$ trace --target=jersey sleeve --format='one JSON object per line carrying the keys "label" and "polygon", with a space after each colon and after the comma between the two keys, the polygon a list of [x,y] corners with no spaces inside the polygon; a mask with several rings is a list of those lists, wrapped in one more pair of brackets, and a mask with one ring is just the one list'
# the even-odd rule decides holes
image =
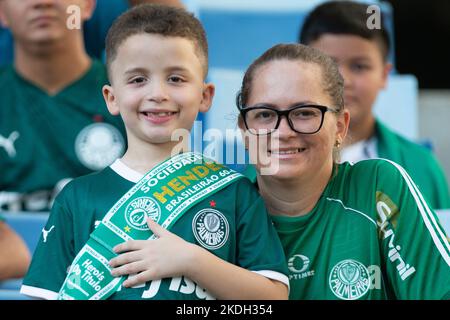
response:
{"label": "jersey sleeve", "polygon": [[397,299],[450,299],[450,247],[444,231],[436,215],[427,203],[417,186],[406,171],[399,165],[391,161],[387,160],[382,162],[378,169],[376,200],[376,208],[378,215],[378,224],[383,258],[388,285]]}
{"label": "jersey sleeve", "polygon": [[289,281],[287,276],[288,272],[284,251],[278,236],[264,204],[255,187],[246,179],[242,179],[243,182],[238,189],[237,201],[237,207],[243,209],[238,217],[237,224],[238,264],[242,267],[262,275],[268,278],[282,282],[289,286]]}
{"label": "jersey sleeve", "polygon": [[60,195],[55,201],[46,225],[43,230],[38,244],[33,256],[31,264],[27,274],[24,279],[21,289],[21,293],[37,298],[48,299],[56,299],[59,291],[64,281],[67,274],[67,270],[75,256],[73,249],[73,220],[63,195]]}

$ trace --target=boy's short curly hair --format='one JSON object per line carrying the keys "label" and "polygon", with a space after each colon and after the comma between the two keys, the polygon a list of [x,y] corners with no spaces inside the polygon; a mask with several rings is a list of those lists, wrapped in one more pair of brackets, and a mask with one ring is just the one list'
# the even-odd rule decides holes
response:
{"label": "boy's short curly hair", "polygon": [[111,65],[117,55],[118,49],[123,42],[131,36],[144,33],[155,34],[168,37],[181,37],[192,41],[197,54],[202,64],[205,78],[208,71],[208,46],[205,31],[200,21],[184,9],[162,5],[152,4],[143,4],[132,8],[124,13],[115,20],[108,32],[106,39],[106,64],[111,82]]}
{"label": "boy's short curly hair", "polygon": [[381,29],[369,29],[367,25],[367,20],[369,16],[367,12],[369,4],[359,3],[351,1],[329,1],[318,6],[310,12],[306,18],[299,35],[299,42],[307,45],[316,40],[325,34],[332,34],[355,35],[363,38],[367,40],[373,40],[377,43],[383,58],[386,62],[390,49],[390,42],[389,35],[385,27],[383,14],[381,14]]}

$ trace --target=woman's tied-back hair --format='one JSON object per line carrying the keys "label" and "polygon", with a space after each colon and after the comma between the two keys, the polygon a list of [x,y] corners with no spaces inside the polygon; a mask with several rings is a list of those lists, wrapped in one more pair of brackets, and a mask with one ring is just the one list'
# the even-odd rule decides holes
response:
{"label": "woman's tied-back hair", "polygon": [[246,107],[251,93],[253,78],[257,69],[267,63],[273,61],[282,60],[299,61],[309,63],[317,64],[322,71],[322,84],[325,92],[328,93],[332,100],[334,109],[339,112],[344,109],[344,99],[343,95],[344,89],[344,80],[339,72],[337,64],[329,57],[318,50],[301,44],[278,44],[268,50],[250,65],[244,76],[241,89],[236,98],[236,104],[239,109]]}
{"label": "woman's tied-back hair", "polygon": [[163,5],[149,4],[145,4],[134,7],[127,11],[117,18],[109,30],[106,39],[106,63],[111,82],[111,65],[117,55],[118,49],[123,42],[131,36],[138,34],[155,34],[167,37],[181,37],[189,40],[193,43],[196,53],[200,60],[203,67],[204,77],[205,79],[208,71],[208,46],[205,31],[199,20],[192,14],[181,8],[177,8]]}

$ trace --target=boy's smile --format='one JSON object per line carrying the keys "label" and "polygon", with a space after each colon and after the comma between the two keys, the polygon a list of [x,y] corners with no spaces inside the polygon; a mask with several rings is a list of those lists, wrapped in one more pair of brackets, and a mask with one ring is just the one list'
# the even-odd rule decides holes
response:
{"label": "boy's smile", "polygon": [[209,109],[214,89],[212,85],[204,83],[202,63],[191,41],[185,38],[177,37],[166,37],[154,34],[141,33],[130,36],[119,46],[116,57],[111,64],[111,76],[112,86],[104,86],[104,93],[110,112],[115,115],[120,114],[124,121],[127,131],[129,147],[143,143],[151,144],[172,143],[171,137],[177,129],[190,130],[199,112],[205,112]]}
{"label": "boy's smile", "polygon": [[140,112],[150,123],[157,124],[161,124],[169,121],[175,117],[178,113],[179,112],[175,112],[167,110],[160,110],[154,109],[152,110],[148,110]]}

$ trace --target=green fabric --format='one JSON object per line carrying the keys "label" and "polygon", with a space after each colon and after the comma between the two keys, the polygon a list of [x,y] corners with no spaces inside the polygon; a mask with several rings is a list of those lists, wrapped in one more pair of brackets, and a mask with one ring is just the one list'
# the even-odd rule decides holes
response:
{"label": "green fabric", "polygon": [[[102,95],[102,86],[108,82],[105,68],[99,61],[93,61],[91,67],[82,77],[52,96],[20,76],[12,66],[5,68],[0,74],[0,141],[0,168],[9,168],[0,174],[0,210],[13,211],[19,210],[40,211],[49,211],[54,197],[61,188],[59,184],[69,179],[105,168],[125,151],[125,131],[122,120],[109,114]],[[9,141],[9,146],[4,145]]]}
{"label": "green fabric", "polygon": [[450,196],[447,182],[443,171],[435,157],[431,152],[424,147],[416,144],[406,139],[395,133],[377,120],[375,126],[375,130],[378,143],[377,148],[378,154],[380,158],[385,158],[393,161],[401,165],[410,174],[414,181],[425,196],[429,204],[436,209],[443,209],[450,208]]}
{"label": "green fabric", "polygon": [[[22,292],[34,293],[38,289],[47,290],[45,298],[55,298],[66,277],[68,268],[77,254],[85,244],[95,227],[96,221],[102,220],[113,204],[135,184],[131,179],[119,175],[111,166],[101,172],[78,178],[68,184],[61,192],[55,201],[45,230],[52,230],[44,240],[42,236],[33,257],[29,271],[23,282]],[[170,230],[189,242],[203,245],[195,238],[193,222],[203,210],[218,210],[228,222],[229,228],[228,238],[224,245],[217,249],[208,249],[214,254],[227,261],[253,271],[260,272],[267,271],[288,274],[282,247],[261,199],[254,187],[248,179],[240,179],[220,191],[196,204],[185,213]],[[137,288],[124,288],[112,295],[110,299],[212,299],[211,295],[192,281],[185,277],[178,277],[169,279],[155,280]]]}
{"label": "green fabric", "polygon": [[[177,220],[181,218],[187,210],[205,198],[211,196],[243,176],[236,172],[205,158],[201,154],[189,152],[173,156],[152,169],[118,200],[91,234],[89,240],[77,255],[73,261],[65,281],[59,293],[58,300],[105,300],[114,293],[126,277],[115,277],[110,274],[111,270],[107,262],[118,255],[113,250],[116,245],[131,240],[144,240],[156,238],[148,227],[146,221],[149,216],[164,228],[170,230]],[[197,234],[197,240],[212,249],[217,249],[225,244],[228,233],[228,225],[218,212],[212,210],[203,212],[201,220],[202,228],[202,234]],[[173,200],[177,205],[170,204]]]}
{"label": "green fabric", "polygon": [[443,299],[450,294],[450,269],[449,244],[434,212],[429,209],[407,174],[401,167],[387,160],[364,160],[353,165],[346,163],[339,165],[337,175],[330,181],[314,209],[307,215],[300,217],[272,216],[274,223],[284,247],[290,272],[290,299]]}

